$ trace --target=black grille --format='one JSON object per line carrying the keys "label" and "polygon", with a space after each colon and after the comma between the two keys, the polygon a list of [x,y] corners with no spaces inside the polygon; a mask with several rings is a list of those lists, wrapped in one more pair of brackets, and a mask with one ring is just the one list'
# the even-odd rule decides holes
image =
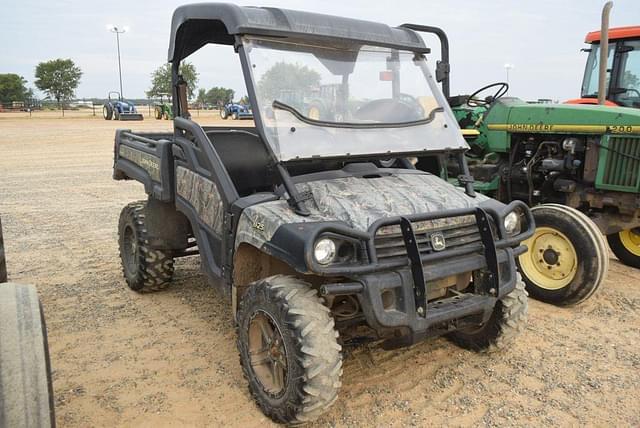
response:
{"label": "black grille", "polygon": [[[439,232],[444,236],[446,244],[446,250],[463,247],[481,242],[481,237],[476,223],[467,223],[431,228],[425,231],[414,225],[414,232],[421,255],[429,254],[435,251],[432,247],[431,239],[431,235]],[[401,233],[398,226],[387,226],[380,229],[376,234],[374,242],[377,256],[379,260],[389,260],[407,257],[406,247]]]}

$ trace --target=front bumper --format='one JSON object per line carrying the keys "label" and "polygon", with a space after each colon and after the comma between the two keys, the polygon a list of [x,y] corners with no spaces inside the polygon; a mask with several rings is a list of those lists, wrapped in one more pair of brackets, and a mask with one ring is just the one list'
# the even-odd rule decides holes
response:
{"label": "front bumper", "polygon": [[[363,240],[367,244],[368,263],[356,266],[320,266],[308,256],[306,262],[312,271],[326,275],[339,275],[349,278],[352,282],[327,284],[320,289],[324,294],[357,294],[367,323],[382,337],[390,338],[382,345],[388,348],[409,345],[427,337],[486,322],[490,316],[497,301],[515,288],[517,277],[515,258],[526,251],[526,247],[519,243],[533,235],[535,225],[532,214],[525,204],[519,201],[515,201],[508,205],[488,206],[382,219],[372,225],[366,234],[351,237]],[[418,245],[412,223],[421,221],[474,215],[481,240],[460,247],[425,253]],[[403,236],[407,257],[393,260],[378,260],[374,239],[379,228],[399,224]],[[453,297],[427,302],[429,282],[469,272],[474,274],[474,289],[472,293],[461,293]],[[519,234],[511,236],[504,230],[503,219],[512,210],[518,210],[524,219],[523,228]],[[328,233],[344,236],[348,231],[334,225],[315,231],[307,242],[313,243],[321,235]],[[309,247],[305,254],[312,254]],[[340,290],[351,290],[346,293]]]}

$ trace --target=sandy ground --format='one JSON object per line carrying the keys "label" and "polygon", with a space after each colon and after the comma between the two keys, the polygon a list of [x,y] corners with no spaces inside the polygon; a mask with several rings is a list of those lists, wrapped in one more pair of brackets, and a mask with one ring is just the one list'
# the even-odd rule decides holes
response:
{"label": "sandy ground", "polygon": [[[32,119],[17,113],[0,115],[0,212],[4,229],[10,280],[37,284],[48,320],[58,426],[64,427],[111,426],[267,426],[271,424],[251,401],[239,366],[230,308],[207,284],[196,257],[177,261],[175,283],[166,291],[152,295],[137,295],[127,289],[121,274],[117,248],[117,220],[123,205],[145,197],[141,184],[111,180],[114,129],[124,127],[141,130],[169,129],[169,122],[151,120],[123,123],[107,122],[79,113],[73,118],[59,119],[56,113],[42,113]],[[445,339],[430,340],[407,349],[389,352],[367,347],[346,352],[343,385],[338,403],[315,425],[320,426],[504,426],[543,425],[640,426],[640,272],[622,265],[612,257],[612,268],[603,289],[587,302],[575,308],[557,308],[531,300],[529,327],[513,349],[497,355],[481,355],[459,349]],[[211,113],[201,115],[205,123],[219,122]]]}

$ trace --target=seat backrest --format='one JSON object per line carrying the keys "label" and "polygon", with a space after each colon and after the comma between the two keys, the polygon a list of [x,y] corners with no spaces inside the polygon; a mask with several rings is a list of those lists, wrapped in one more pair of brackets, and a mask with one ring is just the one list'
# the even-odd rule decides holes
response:
{"label": "seat backrest", "polygon": [[228,129],[214,130],[208,129],[206,133],[230,176],[240,196],[246,196],[256,192],[273,190],[275,176],[269,167],[270,157],[263,143],[258,135],[244,129]]}

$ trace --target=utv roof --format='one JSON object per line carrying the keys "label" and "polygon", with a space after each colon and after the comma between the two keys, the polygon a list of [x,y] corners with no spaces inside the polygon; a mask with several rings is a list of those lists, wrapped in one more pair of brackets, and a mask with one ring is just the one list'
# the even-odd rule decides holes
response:
{"label": "utv roof", "polygon": [[428,53],[429,49],[425,45],[421,37],[409,29],[391,27],[385,24],[335,16],[276,8],[260,7],[243,7],[227,3],[199,3],[178,7],[173,15],[168,57],[169,62],[180,61],[208,43],[234,45],[235,35],[249,35],[312,39],[319,41],[350,41],[358,43],[377,45]]}

